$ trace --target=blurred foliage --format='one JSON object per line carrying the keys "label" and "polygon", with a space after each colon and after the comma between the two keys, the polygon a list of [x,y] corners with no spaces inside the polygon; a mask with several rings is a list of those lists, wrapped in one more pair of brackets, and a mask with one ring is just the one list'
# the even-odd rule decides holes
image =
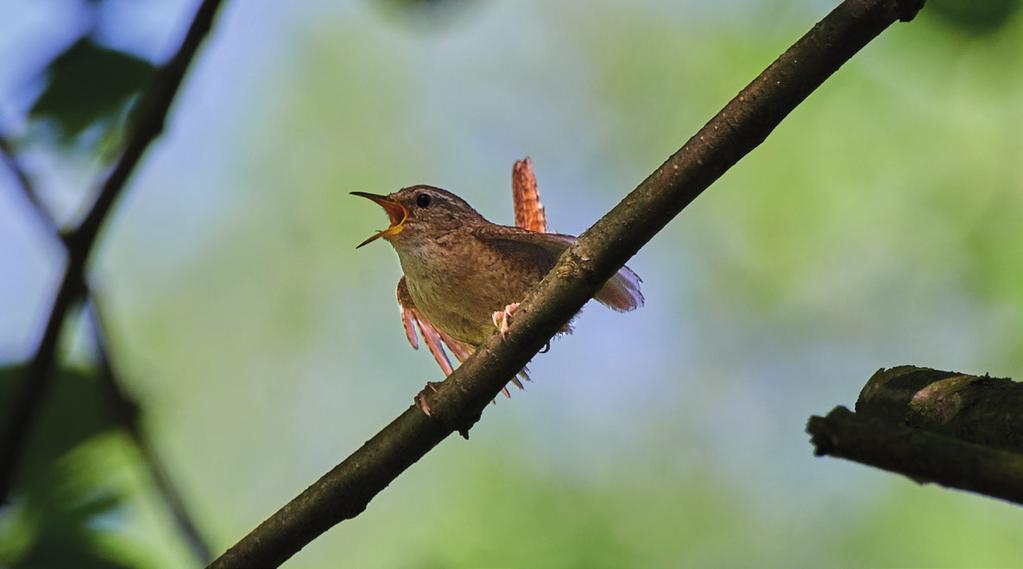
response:
{"label": "blurred foliage", "polygon": [[[111,532],[110,524],[102,522],[121,513],[123,496],[107,481],[88,447],[99,437],[110,434],[118,427],[112,420],[102,388],[92,375],[64,368],[58,375],[30,435],[16,475],[16,485],[10,505],[0,511],[0,565],[13,568],[40,569],[46,568],[125,569],[132,566],[102,543],[105,535]],[[21,367],[0,368],[0,411],[6,411],[14,385],[22,379]]]}
{"label": "blurred foliage", "polygon": [[952,25],[970,32],[978,34],[984,34],[993,32],[1010,23],[1023,4],[1022,0],[987,0],[980,2],[973,0],[927,0],[926,9],[930,13],[936,15]]}
{"label": "blurred foliage", "polygon": [[471,8],[477,8],[485,2],[469,0],[377,0],[373,3],[381,12],[394,22],[405,24],[414,24],[432,30],[447,30],[454,26],[461,16]]}
{"label": "blurred foliage", "polygon": [[[852,396],[870,370],[916,357],[951,367],[1008,370],[1023,363],[1016,340],[1023,329],[1023,182],[1016,167],[1023,152],[1023,76],[1018,67],[1023,37],[1018,1],[931,0],[914,24],[894,27],[846,66],[636,258],[648,287],[650,306],[601,329],[598,310],[586,311],[577,333],[536,362],[536,386],[489,411],[472,443],[446,442],[382,494],[363,515],[312,543],[288,567],[353,567],[1008,566],[1023,558],[1018,509],[976,496],[930,488],[842,462],[814,460],[801,432],[804,417]],[[383,222],[378,211],[353,205],[348,190],[381,191],[414,182],[436,183],[460,192],[495,221],[510,219],[506,175],[512,159],[533,154],[545,200],[562,231],[579,231],[642,178],[809,25],[808,3],[720,3],[472,3],[462,0],[380,0],[369,4],[290,7],[238,3],[219,31],[212,80],[188,79],[197,96],[175,112],[173,136],[151,157],[96,265],[112,295],[124,348],[118,364],[132,371],[159,440],[219,546],[226,546],[372,433],[436,372],[428,356],[406,349],[393,309],[397,264],[387,247],[354,255],[350,248]],[[126,508],[157,502],[143,483],[127,497],[98,473],[112,453],[93,444],[113,433],[93,377],[65,369],[34,441],[18,499],[0,518],[0,566],[124,566],[104,545],[127,527],[155,545],[155,563],[171,568],[177,535],[155,513]],[[73,138],[115,124],[152,73],[152,65],[86,37],[56,57],[33,113]],[[444,25],[445,37],[405,32],[395,21]]]}
{"label": "blurred foliage", "polygon": [[398,10],[426,10],[447,9],[453,6],[456,6],[465,2],[465,0],[377,0],[385,9]]}
{"label": "blurred foliage", "polygon": [[47,86],[31,108],[32,118],[51,120],[56,124],[64,142],[68,142],[80,136],[89,126],[96,125],[106,131],[118,125],[126,104],[146,86],[155,74],[155,67],[149,62],[127,53],[106,48],[87,37],[74,43],[51,62],[46,70]]}

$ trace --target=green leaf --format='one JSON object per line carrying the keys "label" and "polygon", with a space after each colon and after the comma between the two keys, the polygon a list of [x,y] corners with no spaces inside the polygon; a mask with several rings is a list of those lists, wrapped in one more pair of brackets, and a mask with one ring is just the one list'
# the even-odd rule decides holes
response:
{"label": "green leaf", "polygon": [[[115,429],[116,424],[102,386],[92,374],[63,368],[57,374],[30,432],[25,450],[16,473],[12,503],[0,511],[0,566],[18,568],[72,567],[90,569],[128,569],[132,567],[103,545],[103,535],[109,532],[110,523],[121,511],[122,493],[110,484],[111,475],[103,473],[103,463],[93,445],[84,444]],[[0,412],[7,413],[15,387],[23,378],[23,367],[0,368]]]}
{"label": "green leaf", "polygon": [[[63,369],[58,372],[28,436],[24,453],[14,478],[26,486],[45,480],[49,471],[59,458],[90,438],[116,427],[108,402],[99,382],[93,375],[69,369]],[[6,419],[15,385],[23,379],[22,367],[9,367],[0,369],[0,424],[6,424]]]}
{"label": "green leaf", "polygon": [[102,545],[102,539],[110,524],[102,521],[114,518],[121,511],[122,497],[88,462],[89,453],[71,453],[60,458],[45,478],[47,484],[32,484],[31,489],[17,498],[13,506],[6,509],[0,519],[5,530],[0,539],[0,566],[19,568],[70,567],[96,569],[126,569],[131,567]]}
{"label": "green leaf", "polygon": [[50,119],[54,121],[67,141],[76,137],[92,125],[104,121],[112,121],[123,109],[125,104],[142,90],[153,78],[156,68],[149,62],[127,53],[102,47],[87,37],[76,42],[52,61],[46,71],[48,84],[31,109],[31,117],[38,119]]}

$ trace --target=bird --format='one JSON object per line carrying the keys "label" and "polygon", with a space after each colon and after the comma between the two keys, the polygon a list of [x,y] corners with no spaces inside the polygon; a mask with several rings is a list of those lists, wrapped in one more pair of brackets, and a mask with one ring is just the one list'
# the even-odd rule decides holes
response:
{"label": "bird", "polygon": [[[575,239],[572,235],[546,232],[546,218],[536,187],[530,164],[528,159],[516,162],[513,172],[513,189],[517,226],[507,226],[490,222],[459,196],[442,188],[421,184],[405,187],[387,195],[358,192],[350,194],[371,200],[383,208],[391,223],[359,244],[357,249],[379,239],[389,242],[397,254],[403,275],[398,281],[396,295],[406,336],[413,349],[418,349],[417,326],[430,351],[446,376],[453,372],[443,345],[461,362],[468,358],[495,330],[503,336],[527,291],[541,280]],[[616,311],[630,311],[644,305],[639,275],[624,265],[594,296],[598,302]],[[429,383],[415,400],[424,413],[430,415],[428,396],[434,385]],[[522,389],[523,385],[519,378],[530,379],[526,369],[509,382]],[[508,396],[507,385],[502,391]]]}

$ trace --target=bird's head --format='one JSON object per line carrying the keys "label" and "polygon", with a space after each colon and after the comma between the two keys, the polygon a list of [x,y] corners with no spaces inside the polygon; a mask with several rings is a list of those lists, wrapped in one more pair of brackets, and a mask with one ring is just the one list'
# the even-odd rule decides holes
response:
{"label": "bird's head", "polygon": [[373,201],[384,208],[390,219],[390,226],[378,232],[361,243],[357,247],[361,247],[381,237],[387,240],[397,247],[399,243],[407,241],[428,240],[468,224],[477,223],[485,219],[467,203],[452,193],[442,189],[425,185],[418,185],[405,188],[385,196],[363,192],[350,192],[354,195],[364,197]]}

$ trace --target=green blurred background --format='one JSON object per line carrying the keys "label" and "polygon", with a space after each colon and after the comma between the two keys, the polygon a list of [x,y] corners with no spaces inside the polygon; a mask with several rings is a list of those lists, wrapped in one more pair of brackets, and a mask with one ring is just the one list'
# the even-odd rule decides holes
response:
{"label": "green blurred background", "polygon": [[[1023,510],[991,499],[930,487],[848,462],[814,458],[803,429],[807,416],[851,402],[876,368],[906,363],[1019,378],[1023,364],[1023,21],[1018,2],[931,1],[916,21],[886,31],[814,94],[756,151],[714,185],[629,263],[645,279],[646,308],[624,315],[587,307],[575,330],[532,363],[533,384],[487,410],[470,441],[448,440],[389,487],[361,516],[328,532],[292,559],[287,567],[924,567],[1023,567]],[[405,409],[425,381],[440,379],[433,360],[405,344],[394,299],[398,260],[383,242],[355,252],[354,245],[387,222],[380,210],[348,195],[349,190],[381,192],[425,182],[457,192],[493,221],[511,223],[510,171],[513,160],[531,155],[553,231],[580,233],[656,167],[744,85],[834,5],[816,0],[698,2],[325,1],[289,2],[229,1],[177,100],[166,134],[151,148],[103,236],[90,277],[105,300],[115,364],[142,407],[142,420],[215,551],[226,548]],[[117,148],[127,103],[177,45],[196,2],[161,0],[0,1],[0,122],[59,219],[73,220]],[[128,437],[111,423],[91,372],[90,346],[80,318],[65,341],[66,368],[37,428],[15,501],[0,512],[0,567],[194,567]],[[2,171],[0,175],[0,357],[4,394],[35,345],[62,267],[62,256]]]}

